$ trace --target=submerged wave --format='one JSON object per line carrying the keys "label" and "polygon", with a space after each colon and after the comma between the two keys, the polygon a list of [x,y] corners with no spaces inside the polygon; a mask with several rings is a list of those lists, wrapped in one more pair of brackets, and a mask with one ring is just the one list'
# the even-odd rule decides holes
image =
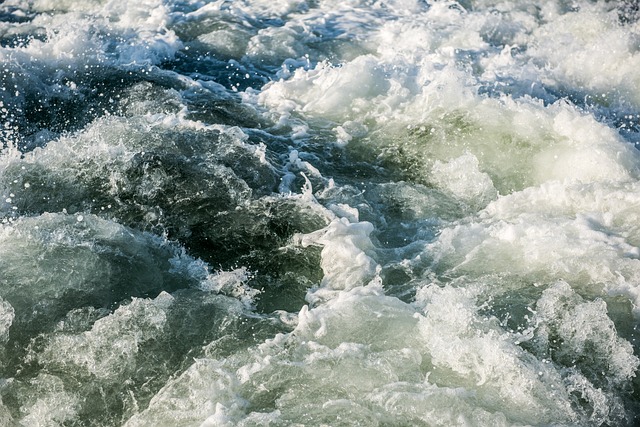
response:
{"label": "submerged wave", "polygon": [[640,252],[640,34],[636,2],[564,1],[282,0],[141,0],[134,2],[111,0],[6,0],[0,3],[0,276],[0,424],[10,426],[252,426],[327,425],[398,426],[635,425],[640,416],[639,356]]}

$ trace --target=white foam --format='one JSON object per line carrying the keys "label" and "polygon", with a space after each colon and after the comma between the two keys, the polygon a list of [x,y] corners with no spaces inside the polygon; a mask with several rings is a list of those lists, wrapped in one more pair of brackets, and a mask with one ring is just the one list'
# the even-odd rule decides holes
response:
{"label": "white foam", "polygon": [[[172,31],[167,28],[170,22],[169,9],[157,0],[147,0],[131,3],[107,2],[103,3],[71,2],[67,5],[42,0],[32,6],[39,11],[56,10],[57,14],[37,14],[31,25],[45,27],[49,31],[47,40],[43,41],[33,40],[24,48],[11,49],[3,48],[1,54],[22,57],[22,62],[37,61],[38,68],[45,66],[57,70],[60,76],[71,70],[82,70],[82,66],[131,66],[138,67],[157,64],[163,60],[170,59],[181,46],[180,42]],[[117,46],[114,52],[109,46],[109,38],[120,37],[128,41]],[[79,10],[92,13],[90,18]],[[66,13],[60,13],[65,7],[69,8]]]}
{"label": "white foam", "polygon": [[41,373],[29,381],[32,388],[39,393],[25,395],[20,408],[21,415],[23,415],[19,421],[23,425],[62,425],[67,422],[72,421],[77,415],[81,401],[80,397],[65,389],[63,381],[58,377],[54,375]]}
{"label": "white foam", "polygon": [[478,199],[482,205],[483,205],[496,198],[497,192],[489,175],[479,170],[479,163],[476,157],[468,153],[457,158],[445,163],[438,161],[435,162],[432,169],[432,181],[444,190],[465,201],[472,201]]}
{"label": "white foam", "polygon": [[[268,419],[274,422],[284,423],[305,418],[310,423],[317,424],[349,411],[351,422],[378,422],[391,419],[396,423],[442,423],[462,417],[477,423],[490,422],[499,425],[523,425],[544,422],[571,422],[577,416],[571,408],[569,395],[560,373],[553,365],[539,361],[512,342],[512,336],[499,328],[497,322],[479,316],[473,291],[431,286],[423,289],[416,307],[384,295],[379,287],[359,287],[342,292],[320,306],[300,311],[298,324],[292,333],[278,336],[246,354],[239,354],[221,361],[206,359],[196,361],[182,376],[170,382],[152,400],[148,409],[129,420],[128,426],[144,425],[164,419],[192,423],[220,421],[226,424],[249,425],[257,419]],[[247,411],[248,402],[254,402],[251,412]]]}
{"label": "white foam", "polygon": [[239,299],[249,310],[253,305],[256,297],[260,294],[259,290],[250,287],[247,283],[252,274],[244,267],[230,271],[221,271],[214,274],[209,274],[197,287],[202,290],[220,293]]}
{"label": "white foam", "polygon": [[[555,367],[533,357],[512,343],[513,337],[498,327],[494,320],[479,316],[474,294],[477,290],[430,285],[422,288],[416,297],[417,302],[424,307],[425,316],[421,321],[420,332],[424,338],[432,358],[433,369],[429,378],[436,383],[445,383],[478,390],[479,400],[505,414],[507,418],[525,424],[535,422],[536,417],[549,417],[546,422],[560,418],[571,419],[573,415],[567,390],[563,387],[560,373]],[[510,404],[502,406],[503,398]]]}
{"label": "white foam", "polygon": [[325,228],[307,235],[297,236],[296,239],[302,246],[319,245],[323,247],[321,254],[322,258],[321,263],[324,275],[321,285],[321,289],[346,290],[365,285],[373,279],[379,266],[375,261],[374,246],[369,237],[373,229],[372,224],[367,222],[350,223],[347,218],[335,219]]}
{"label": "white foam", "polygon": [[4,344],[8,341],[9,337],[10,328],[12,324],[15,317],[15,311],[11,304],[4,300],[5,299],[0,298],[0,344]]}
{"label": "white foam", "polygon": [[619,25],[616,9],[605,3],[582,4],[578,11],[557,16],[549,22],[542,25],[533,32],[529,41],[528,55],[536,62],[549,64],[543,74],[549,83],[563,89],[569,89],[582,96],[590,96],[589,101],[609,105],[632,104],[636,110],[640,105],[640,97],[635,89],[640,82],[640,57],[637,53],[637,24],[626,27]]}
{"label": "white foam", "polygon": [[[0,230],[0,268],[20,284],[12,296],[23,303],[45,301],[65,290],[88,292],[110,291],[95,279],[112,272],[110,258],[167,248],[147,261],[154,267],[159,259],[170,271],[151,269],[150,274],[181,276],[190,292],[231,295],[250,310],[258,293],[247,284],[253,274],[245,267],[218,273],[162,239],[134,231],[81,210],[22,219],[9,213],[39,192],[35,172],[23,183],[21,167],[30,168],[65,190],[65,201],[84,199],[85,184],[104,178],[104,193],[117,198],[128,184],[128,165],[135,156],[164,148],[167,139],[152,137],[173,132],[219,132],[228,146],[248,154],[261,167],[281,174],[279,193],[268,200],[294,200],[328,222],[321,230],[294,236],[291,245],[320,247],[322,277],[307,294],[308,308],[272,316],[285,320],[287,332],[247,349],[240,343],[226,353],[214,353],[215,343],[191,351],[200,357],[181,374],[168,380],[145,409],[135,413],[126,425],[184,425],[331,424],[348,413],[352,424],[453,425],[613,424],[624,417],[625,394],[640,366],[630,343],[620,337],[604,300],[616,296],[630,312],[640,306],[640,157],[609,122],[593,117],[591,103],[601,113],[640,109],[637,24],[619,25],[612,2],[533,2],[523,4],[479,0],[466,9],[454,2],[388,1],[185,1],[93,2],[36,0],[28,7],[38,12],[28,24],[11,26],[16,33],[47,33],[21,46],[0,48],[0,62],[16,86],[3,102],[21,106],[30,87],[68,100],[81,89],[73,76],[99,68],[150,73],[182,86],[155,100],[143,84],[123,118],[105,117],[27,154],[8,149],[0,160],[3,180],[1,212],[8,218]],[[155,299],[135,299],[78,334],[56,330],[42,338],[44,351],[33,345],[29,357],[50,371],[116,382],[136,371],[142,345],[161,336],[170,319],[173,297],[162,293]],[[274,81],[233,98],[220,83],[199,81],[155,68],[192,45],[204,56],[231,55],[239,66],[273,71]],[[272,132],[293,145],[274,168],[271,147],[249,144],[248,131],[188,119],[190,99],[201,91],[227,101],[251,103],[265,118],[262,136]],[[21,404],[22,423],[54,425],[73,421],[84,404],[55,376],[42,373],[21,389],[36,391]],[[322,145],[386,170],[366,183],[319,159]],[[515,333],[492,314],[514,293],[531,312],[513,314],[524,328]],[[0,300],[0,343],[7,341],[22,306]],[[138,195],[154,199],[168,180],[147,168]],[[411,303],[393,297],[396,265],[408,277],[396,280],[417,294]],[[252,199],[252,188],[241,183],[227,189],[231,207]],[[393,231],[405,227],[396,243],[408,248],[376,248],[376,236]],[[47,255],[61,250],[73,275]],[[185,46],[172,28],[194,33]],[[218,176],[233,180],[230,168],[216,164]],[[33,138],[43,142],[52,138],[45,130]],[[557,96],[570,96],[582,108]]]}
{"label": "white foam", "polygon": [[[553,180],[590,182],[636,179],[639,175],[639,154],[610,128],[562,100],[549,106],[529,97],[492,99],[478,96],[476,91],[481,82],[471,75],[462,72],[441,49],[434,52],[392,39],[383,41],[390,47],[376,55],[362,55],[340,66],[320,62],[314,69],[298,69],[289,78],[267,84],[256,100],[270,109],[270,115],[280,123],[300,119],[300,115],[310,122],[319,118],[335,122],[336,142],[340,145],[352,144],[353,135],[345,129],[358,129],[356,135],[360,141],[357,150],[369,149],[391,162],[408,165],[413,176],[452,192],[463,199],[484,207],[492,198],[492,185],[501,195]],[[480,187],[463,189],[450,173],[443,175],[443,164],[453,165],[467,154],[476,157],[481,175],[467,179]],[[419,30],[431,37],[434,29],[427,27]],[[388,28],[389,34],[401,34],[397,28]],[[397,45],[408,48],[412,53],[398,51]],[[455,12],[458,19],[472,19]]]}
{"label": "white foam", "polygon": [[146,342],[160,336],[167,321],[167,311],[173,301],[173,296],[163,292],[154,299],[133,299],[130,304],[121,306],[110,315],[96,321],[90,330],[80,334],[53,334],[43,351],[35,356],[40,364],[48,366],[52,369],[73,370],[77,373],[94,376],[105,384],[115,381],[119,381],[135,372],[136,362],[140,348]]}
{"label": "white foam", "polygon": [[536,327],[536,335],[540,336],[535,344],[545,348],[551,345],[550,340],[560,339],[563,345],[557,349],[555,357],[559,359],[565,358],[568,362],[577,361],[579,368],[606,374],[614,383],[623,384],[635,377],[640,361],[635,355],[631,344],[618,336],[614,323],[608,316],[606,303],[602,300],[584,301],[577,295],[566,282],[558,282],[545,290],[536,305],[534,323]]}

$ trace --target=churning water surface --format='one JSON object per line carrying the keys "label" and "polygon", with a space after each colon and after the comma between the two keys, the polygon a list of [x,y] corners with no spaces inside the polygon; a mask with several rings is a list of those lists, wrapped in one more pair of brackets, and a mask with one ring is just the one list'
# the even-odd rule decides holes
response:
{"label": "churning water surface", "polygon": [[0,426],[633,426],[640,418],[640,248],[640,26],[634,1],[214,0],[4,0],[0,11]]}

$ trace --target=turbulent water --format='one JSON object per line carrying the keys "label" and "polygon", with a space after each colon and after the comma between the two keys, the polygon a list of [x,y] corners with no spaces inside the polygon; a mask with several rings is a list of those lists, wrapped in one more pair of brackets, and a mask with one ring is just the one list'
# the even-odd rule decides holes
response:
{"label": "turbulent water", "polygon": [[0,8],[0,426],[631,426],[640,420],[640,25],[636,2],[596,1],[250,0],[4,0]]}

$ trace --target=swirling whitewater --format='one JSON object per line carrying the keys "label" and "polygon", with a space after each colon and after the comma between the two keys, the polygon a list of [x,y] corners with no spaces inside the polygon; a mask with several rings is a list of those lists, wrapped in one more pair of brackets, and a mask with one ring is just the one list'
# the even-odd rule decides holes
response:
{"label": "swirling whitewater", "polygon": [[0,379],[0,424],[10,426],[633,426],[639,418],[640,220],[640,29],[633,1],[510,1],[328,0],[141,0],[137,1],[7,0],[0,4]]}

